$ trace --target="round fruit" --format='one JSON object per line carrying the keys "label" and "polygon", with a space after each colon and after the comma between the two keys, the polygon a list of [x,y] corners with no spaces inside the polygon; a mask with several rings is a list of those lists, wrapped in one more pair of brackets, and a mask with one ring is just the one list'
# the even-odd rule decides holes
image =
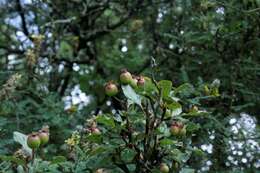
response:
{"label": "round fruit", "polygon": [[101,133],[99,129],[95,127],[96,128],[92,128],[91,131],[91,133],[96,135],[100,135]]}
{"label": "round fruit", "polygon": [[160,171],[163,173],[168,173],[169,171],[169,167],[166,165],[168,164],[162,163],[160,165]]}
{"label": "round fruit", "polygon": [[198,107],[194,105],[193,105],[190,110],[190,112],[195,113],[193,112],[198,112]]}
{"label": "round fruit", "polygon": [[183,11],[183,8],[179,6],[174,9],[175,14],[179,16],[182,15]]}
{"label": "round fruit", "polygon": [[181,136],[185,136],[186,134],[186,127],[185,126],[183,127],[182,128],[179,133],[180,133]]}
{"label": "round fruit", "polygon": [[143,78],[141,75],[138,79],[137,85],[142,87],[143,85],[144,87],[145,81],[144,76]]}
{"label": "round fruit", "polygon": [[171,134],[177,136],[185,135],[186,133],[186,127],[180,122],[175,122],[171,125],[170,130]]}
{"label": "round fruit", "polygon": [[98,169],[94,172],[97,173],[105,173],[104,169]]}
{"label": "round fruit", "polygon": [[179,135],[180,131],[179,127],[175,125],[172,125],[170,129],[171,134],[175,136]]}
{"label": "round fruit", "polygon": [[34,149],[39,148],[39,147],[41,143],[40,136],[39,138],[38,133],[33,133],[29,135],[27,139],[27,145],[32,149]]}
{"label": "round fruit", "polygon": [[41,130],[39,131],[38,136],[39,136],[41,145],[46,145],[44,144],[48,143],[49,139],[49,132],[48,131],[43,129],[44,130]]}
{"label": "round fruit", "polygon": [[123,70],[122,71],[120,75],[120,79],[121,83],[126,84],[131,84],[132,80],[132,76],[131,73],[130,73],[125,69]]}
{"label": "round fruit", "polygon": [[133,76],[130,84],[133,88],[136,88],[137,86],[138,78],[135,76]]}
{"label": "round fruit", "polygon": [[204,91],[205,95],[208,95],[206,96],[210,95],[210,91],[207,85],[204,85]]}
{"label": "round fruit", "polygon": [[106,95],[110,96],[114,96],[118,93],[118,89],[116,85],[114,83],[110,82],[106,84],[105,87],[105,91]]}

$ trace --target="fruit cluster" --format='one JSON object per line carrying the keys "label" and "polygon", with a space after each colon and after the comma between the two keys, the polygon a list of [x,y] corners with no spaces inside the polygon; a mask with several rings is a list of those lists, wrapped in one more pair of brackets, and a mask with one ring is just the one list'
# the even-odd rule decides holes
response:
{"label": "fruit cluster", "polygon": [[48,143],[49,141],[49,128],[48,126],[44,126],[42,129],[37,132],[32,132],[32,133],[28,135],[27,142],[28,147],[30,147],[32,149],[36,149]]}
{"label": "fruit cluster", "polygon": [[186,129],[185,125],[181,122],[173,122],[170,128],[170,131],[172,135],[177,136],[185,136],[186,134]]}
{"label": "fruit cluster", "polygon": [[[121,84],[125,85],[129,85],[133,87],[134,88],[140,87],[144,86],[145,82],[145,78],[142,76],[137,76],[133,75],[125,69],[123,69],[122,71],[121,69],[121,73],[119,77]],[[105,86],[105,91],[106,95],[110,96],[115,96],[118,92],[118,88],[116,84],[113,81],[109,81]]]}

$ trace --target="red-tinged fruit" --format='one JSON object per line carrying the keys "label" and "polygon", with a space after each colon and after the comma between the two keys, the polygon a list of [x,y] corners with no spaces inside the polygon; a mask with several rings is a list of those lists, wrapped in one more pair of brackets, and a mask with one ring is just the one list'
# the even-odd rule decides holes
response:
{"label": "red-tinged fruit", "polygon": [[95,128],[91,128],[91,133],[96,135],[100,135],[101,133],[101,132],[98,128],[94,127]]}
{"label": "red-tinged fruit", "polygon": [[160,164],[160,169],[161,173],[168,173],[169,171],[169,166],[168,168],[167,164],[163,163]]}
{"label": "red-tinged fruit", "polygon": [[131,73],[129,72],[125,69],[123,70],[122,71],[120,75],[120,82],[123,84],[131,84],[131,83],[133,79]]}
{"label": "red-tinged fruit", "polygon": [[180,122],[175,122],[171,125],[170,130],[171,134],[175,136],[181,136],[186,135],[186,127]]}
{"label": "red-tinged fruit", "polygon": [[170,129],[171,134],[175,136],[179,135],[180,131],[179,127],[174,125],[172,125]]}
{"label": "red-tinged fruit", "polygon": [[27,145],[32,149],[40,148],[39,147],[41,143],[41,140],[39,136],[38,137],[38,133],[33,133],[29,135],[27,139]]}
{"label": "red-tinged fruit", "polygon": [[111,96],[115,96],[118,92],[118,88],[117,87],[114,83],[110,82],[106,84],[105,87],[105,94],[111,97]]}
{"label": "red-tinged fruit", "polygon": [[140,87],[144,86],[145,82],[145,78],[141,76],[138,78],[137,86],[138,85]]}

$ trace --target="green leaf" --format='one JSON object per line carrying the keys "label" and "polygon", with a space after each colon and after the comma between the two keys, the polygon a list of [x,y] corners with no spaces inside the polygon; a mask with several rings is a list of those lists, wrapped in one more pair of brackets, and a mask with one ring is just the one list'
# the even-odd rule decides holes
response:
{"label": "green leaf", "polygon": [[177,149],[175,149],[171,151],[171,153],[173,157],[174,160],[180,163],[184,162],[182,163],[184,163],[190,158],[191,152],[187,153],[189,152],[184,153]]}
{"label": "green leaf", "polygon": [[170,139],[164,138],[166,139],[162,139],[160,142],[160,146],[164,146],[171,145],[175,144],[176,142],[171,139]]}
{"label": "green leaf", "polygon": [[115,127],[115,123],[113,118],[105,115],[99,115],[96,117],[96,121],[101,124],[105,125],[106,127],[113,128]]}
{"label": "green leaf", "polygon": [[194,93],[195,89],[194,88],[191,84],[187,83],[184,84],[175,89],[175,93],[178,94],[188,97],[189,96],[193,93]]}
{"label": "green leaf", "polygon": [[194,132],[200,129],[200,125],[199,124],[191,123],[191,122],[187,124],[186,127],[187,131],[192,133],[193,132]]}
{"label": "green leaf", "polygon": [[106,147],[100,146],[102,147],[98,147],[92,150],[90,154],[90,156],[97,155],[104,152],[108,150],[108,147]]}
{"label": "green leaf", "polygon": [[21,144],[23,148],[28,154],[32,155],[32,149],[28,147],[27,142],[27,135],[25,135],[19,132],[15,131],[14,133],[13,131],[13,137],[14,141],[15,141]]}
{"label": "green leaf", "polygon": [[170,136],[169,128],[168,128],[166,123],[164,122],[160,124],[160,125],[156,130],[157,133],[159,134],[163,134],[165,136]]}
{"label": "green leaf", "polygon": [[86,136],[86,140],[88,140],[90,142],[97,143],[101,143],[102,139],[102,135],[94,134],[90,134]]}
{"label": "green leaf", "polygon": [[69,45],[66,41],[62,41],[60,45],[60,47],[58,51],[58,56],[62,58],[72,58],[73,54],[73,50],[70,44]]}
{"label": "green leaf", "polygon": [[167,108],[171,110],[171,112],[172,116],[176,116],[181,114],[182,112],[182,108],[181,104],[178,103],[178,102],[174,102],[172,103],[168,105],[167,104]]}
{"label": "green leaf", "polygon": [[13,162],[19,165],[26,165],[26,161],[21,159],[19,159],[13,156],[1,156],[0,154],[0,160],[5,161]]}
{"label": "green leaf", "polygon": [[128,99],[134,103],[140,105],[141,107],[141,96],[137,94],[136,93],[133,89],[133,88],[128,85],[124,85],[123,87],[122,85],[122,89],[124,94]]}
{"label": "green leaf", "polygon": [[121,154],[121,157],[123,161],[127,162],[131,162],[134,158],[136,154],[136,151],[132,149],[128,149],[128,148],[124,150],[123,150]]}
{"label": "green leaf", "polygon": [[56,164],[61,163],[67,161],[66,157],[62,156],[56,156],[52,159],[51,164]]}
{"label": "green leaf", "polygon": [[162,93],[161,93],[163,98],[167,98],[169,95],[172,88],[172,82],[168,80],[161,80],[158,84],[159,88],[160,88]]}

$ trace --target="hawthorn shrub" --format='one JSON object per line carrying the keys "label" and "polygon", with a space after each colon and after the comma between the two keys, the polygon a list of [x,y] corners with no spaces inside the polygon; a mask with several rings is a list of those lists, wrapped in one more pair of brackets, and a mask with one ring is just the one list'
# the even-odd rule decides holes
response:
{"label": "hawthorn shrub", "polygon": [[210,86],[204,85],[196,89],[192,85],[187,83],[177,87],[173,87],[172,82],[167,80],[156,81],[148,77],[128,75],[131,74],[124,70],[120,76],[120,90],[115,87],[117,83],[109,81],[106,85],[106,94],[113,97],[120,105],[120,109],[111,111],[114,113],[103,113],[93,117],[86,122],[83,129],[78,131],[79,138],[75,139],[77,142],[73,143],[71,153],[78,153],[77,157],[86,158],[86,169],[107,172],[124,172],[128,173],[133,172],[195,172],[186,163],[193,157],[199,157],[203,156],[203,152],[196,147],[197,138],[203,133],[207,132],[210,122],[215,122],[207,108],[203,106],[203,101],[209,100],[219,96],[218,89],[219,85],[218,81],[213,82]]}
{"label": "hawthorn shrub", "polygon": [[178,87],[173,87],[172,82],[167,80],[155,81],[154,79],[144,76],[135,76],[124,70],[120,76],[120,85],[114,81],[110,81],[105,85],[104,90],[108,97],[118,103],[118,109],[104,113],[101,113],[90,118],[65,141],[65,156],[56,156],[47,161],[44,156],[44,145],[39,148],[40,143],[37,143],[37,148],[33,147],[33,153],[27,145],[31,137],[18,132],[14,132],[14,139],[22,145],[22,149],[18,150],[13,156],[0,156],[7,163],[15,163],[14,170],[18,170],[21,172],[83,172],[109,172],[118,173],[123,172],[127,173],[134,172],[138,173],[143,172],[160,172],[164,173],[171,172],[194,172],[195,170],[192,164],[191,160],[203,158],[204,154],[198,147],[203,137],[210,130],[214,129],[216,121],[210,111],[210,106],[209,102],[215,99],[219,96],[218,90],[219,82],[215,81],[210,85],[202,85],[196,88],[190,84],[186,83]]}

